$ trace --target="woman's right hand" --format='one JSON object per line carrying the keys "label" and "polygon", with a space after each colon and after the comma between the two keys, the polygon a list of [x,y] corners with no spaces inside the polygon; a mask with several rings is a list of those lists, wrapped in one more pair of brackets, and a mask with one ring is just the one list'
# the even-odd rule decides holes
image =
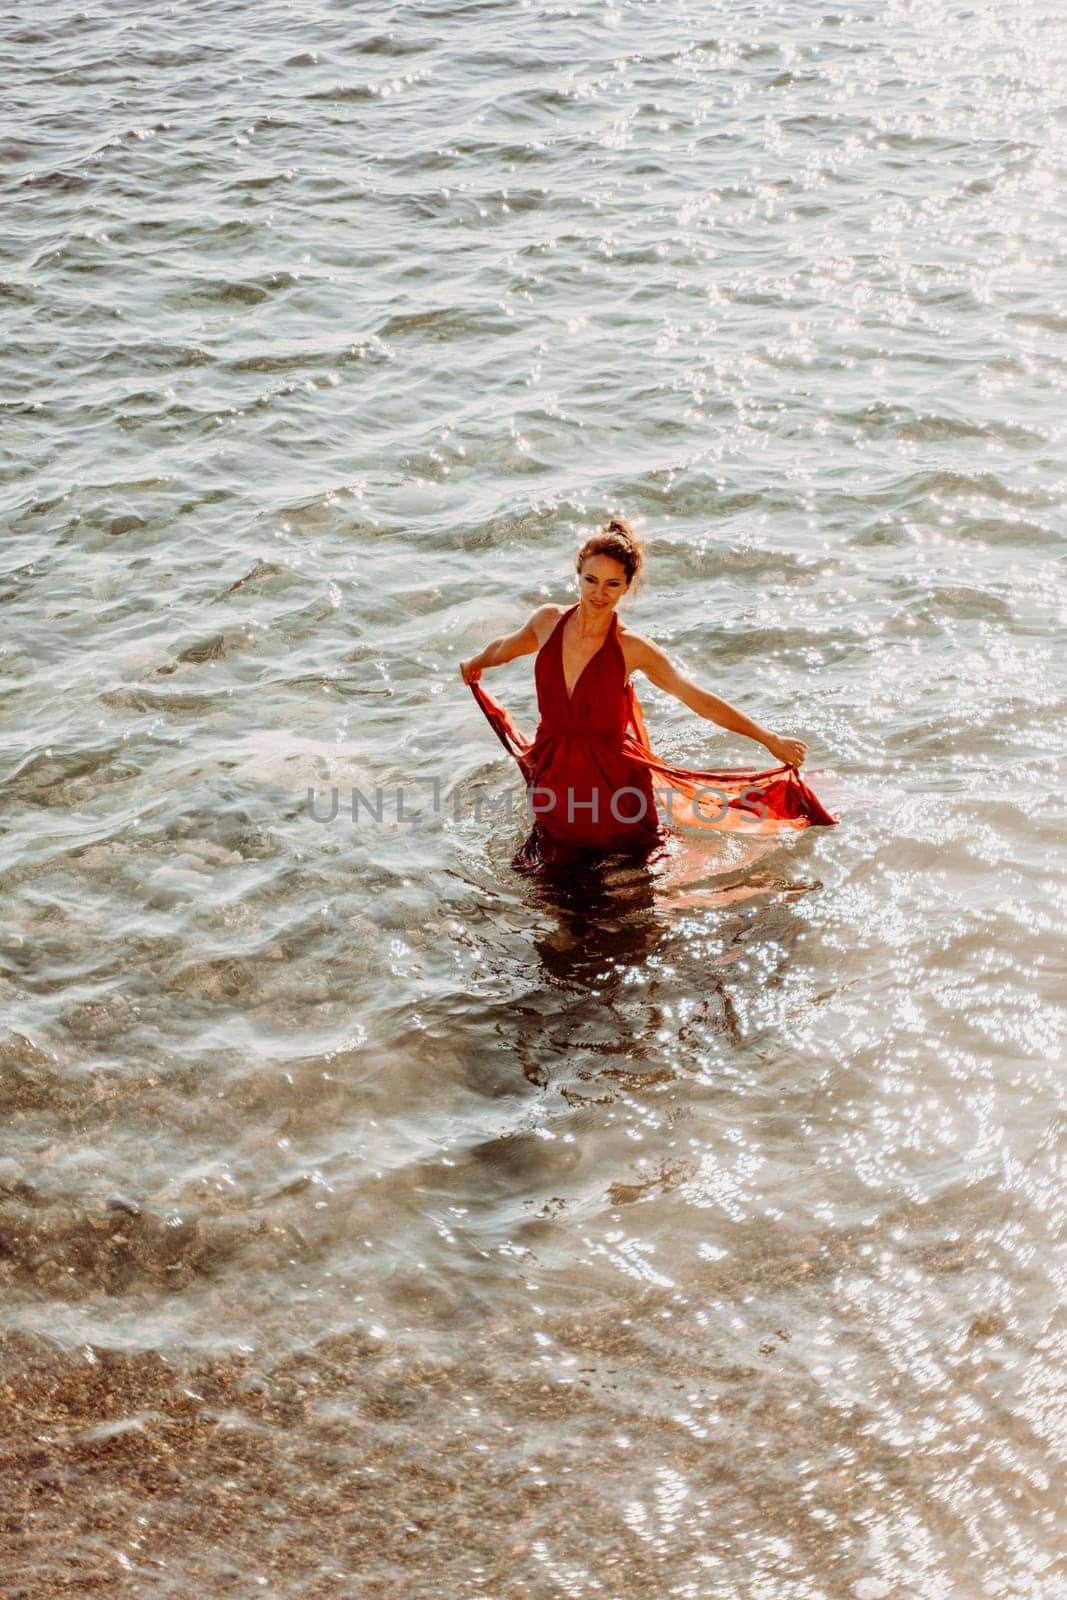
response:
{"label": "woman's right hand", "polygon": [[481,668],[475,665],[476,658],[471,657],[467,660],[460,663],[460,674],[464,683],[468,685],[479,678],[481,674]]}

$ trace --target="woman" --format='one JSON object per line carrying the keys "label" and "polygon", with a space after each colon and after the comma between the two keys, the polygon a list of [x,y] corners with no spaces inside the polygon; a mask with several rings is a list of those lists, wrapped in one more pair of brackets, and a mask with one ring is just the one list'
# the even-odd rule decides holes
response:
{"label": "woman", "polygon": [[[543,864],[577,862],[594,853],[623,853],[644,858],[667,838],[657,818],[653,774],[667,780],[672,817],[721,829],[771,833],[835,822],[797,775],[806,753],[805,741],[767,730],[681,673],[655,644],[619,623],[616,607],[640,574],[643,553],[626,520],[617,516],[580,548],[576,560],[580,599],[573,606],[542,606],[517,633],[491,641],[479,654],[461,663],[460,671],[504,745],[516,759],[526,780],[535,825],[511,865],[528,872]],[[760,771],[705,772],[668,766],[650,751],[640,706],[629,677],[638,670],[707,720],[761,742],[782,766]],[[516,729],[507,714],[477,683],[482,670],[537,651],[535,673],[540,721],[533,743]]]}

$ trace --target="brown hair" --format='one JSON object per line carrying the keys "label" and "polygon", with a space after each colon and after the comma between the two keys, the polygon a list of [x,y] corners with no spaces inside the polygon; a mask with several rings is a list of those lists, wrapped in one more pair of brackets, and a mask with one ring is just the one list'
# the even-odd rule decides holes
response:
{"label": "brown hair", "polygon": [[644,550],[642,542],[635,537],[627,520],[620,516],[613,516],[600,532],[587,539],[576,556],[576,570],[580,576],[585,559],[595,555],[604,555],[616,560],[624,567],[629,585],[633,585],[642,570]]}

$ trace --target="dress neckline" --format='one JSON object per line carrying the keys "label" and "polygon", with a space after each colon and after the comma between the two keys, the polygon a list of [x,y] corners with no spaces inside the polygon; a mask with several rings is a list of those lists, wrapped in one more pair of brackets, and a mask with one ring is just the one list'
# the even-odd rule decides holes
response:
{"label": "dress neckline", "polygon": [[571,614],[578,609],[580,602],[575,602],[564,614],[557,625],[560,629],[559,654],[559,664],[564,696],[569,707],[572,703],[582,677],[586,670],[599,656],[615,634],[617,623],[617,613],[613,608],[611,620],[603,642],[588,660],[582,666],[570,692],[567,691],[565,673],[563,663],[563,636],[562,629]]}

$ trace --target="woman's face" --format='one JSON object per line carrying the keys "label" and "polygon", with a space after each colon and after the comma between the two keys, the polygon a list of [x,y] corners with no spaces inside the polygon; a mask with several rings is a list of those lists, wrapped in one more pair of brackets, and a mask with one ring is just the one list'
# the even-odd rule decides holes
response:
{"label": "woman's face", "polygon": [[581,599],[596,609],[607,609],[615,605],[629,586],[624,566],[614,558],[603,554],[586,557],[579,574],[579,591]]}

